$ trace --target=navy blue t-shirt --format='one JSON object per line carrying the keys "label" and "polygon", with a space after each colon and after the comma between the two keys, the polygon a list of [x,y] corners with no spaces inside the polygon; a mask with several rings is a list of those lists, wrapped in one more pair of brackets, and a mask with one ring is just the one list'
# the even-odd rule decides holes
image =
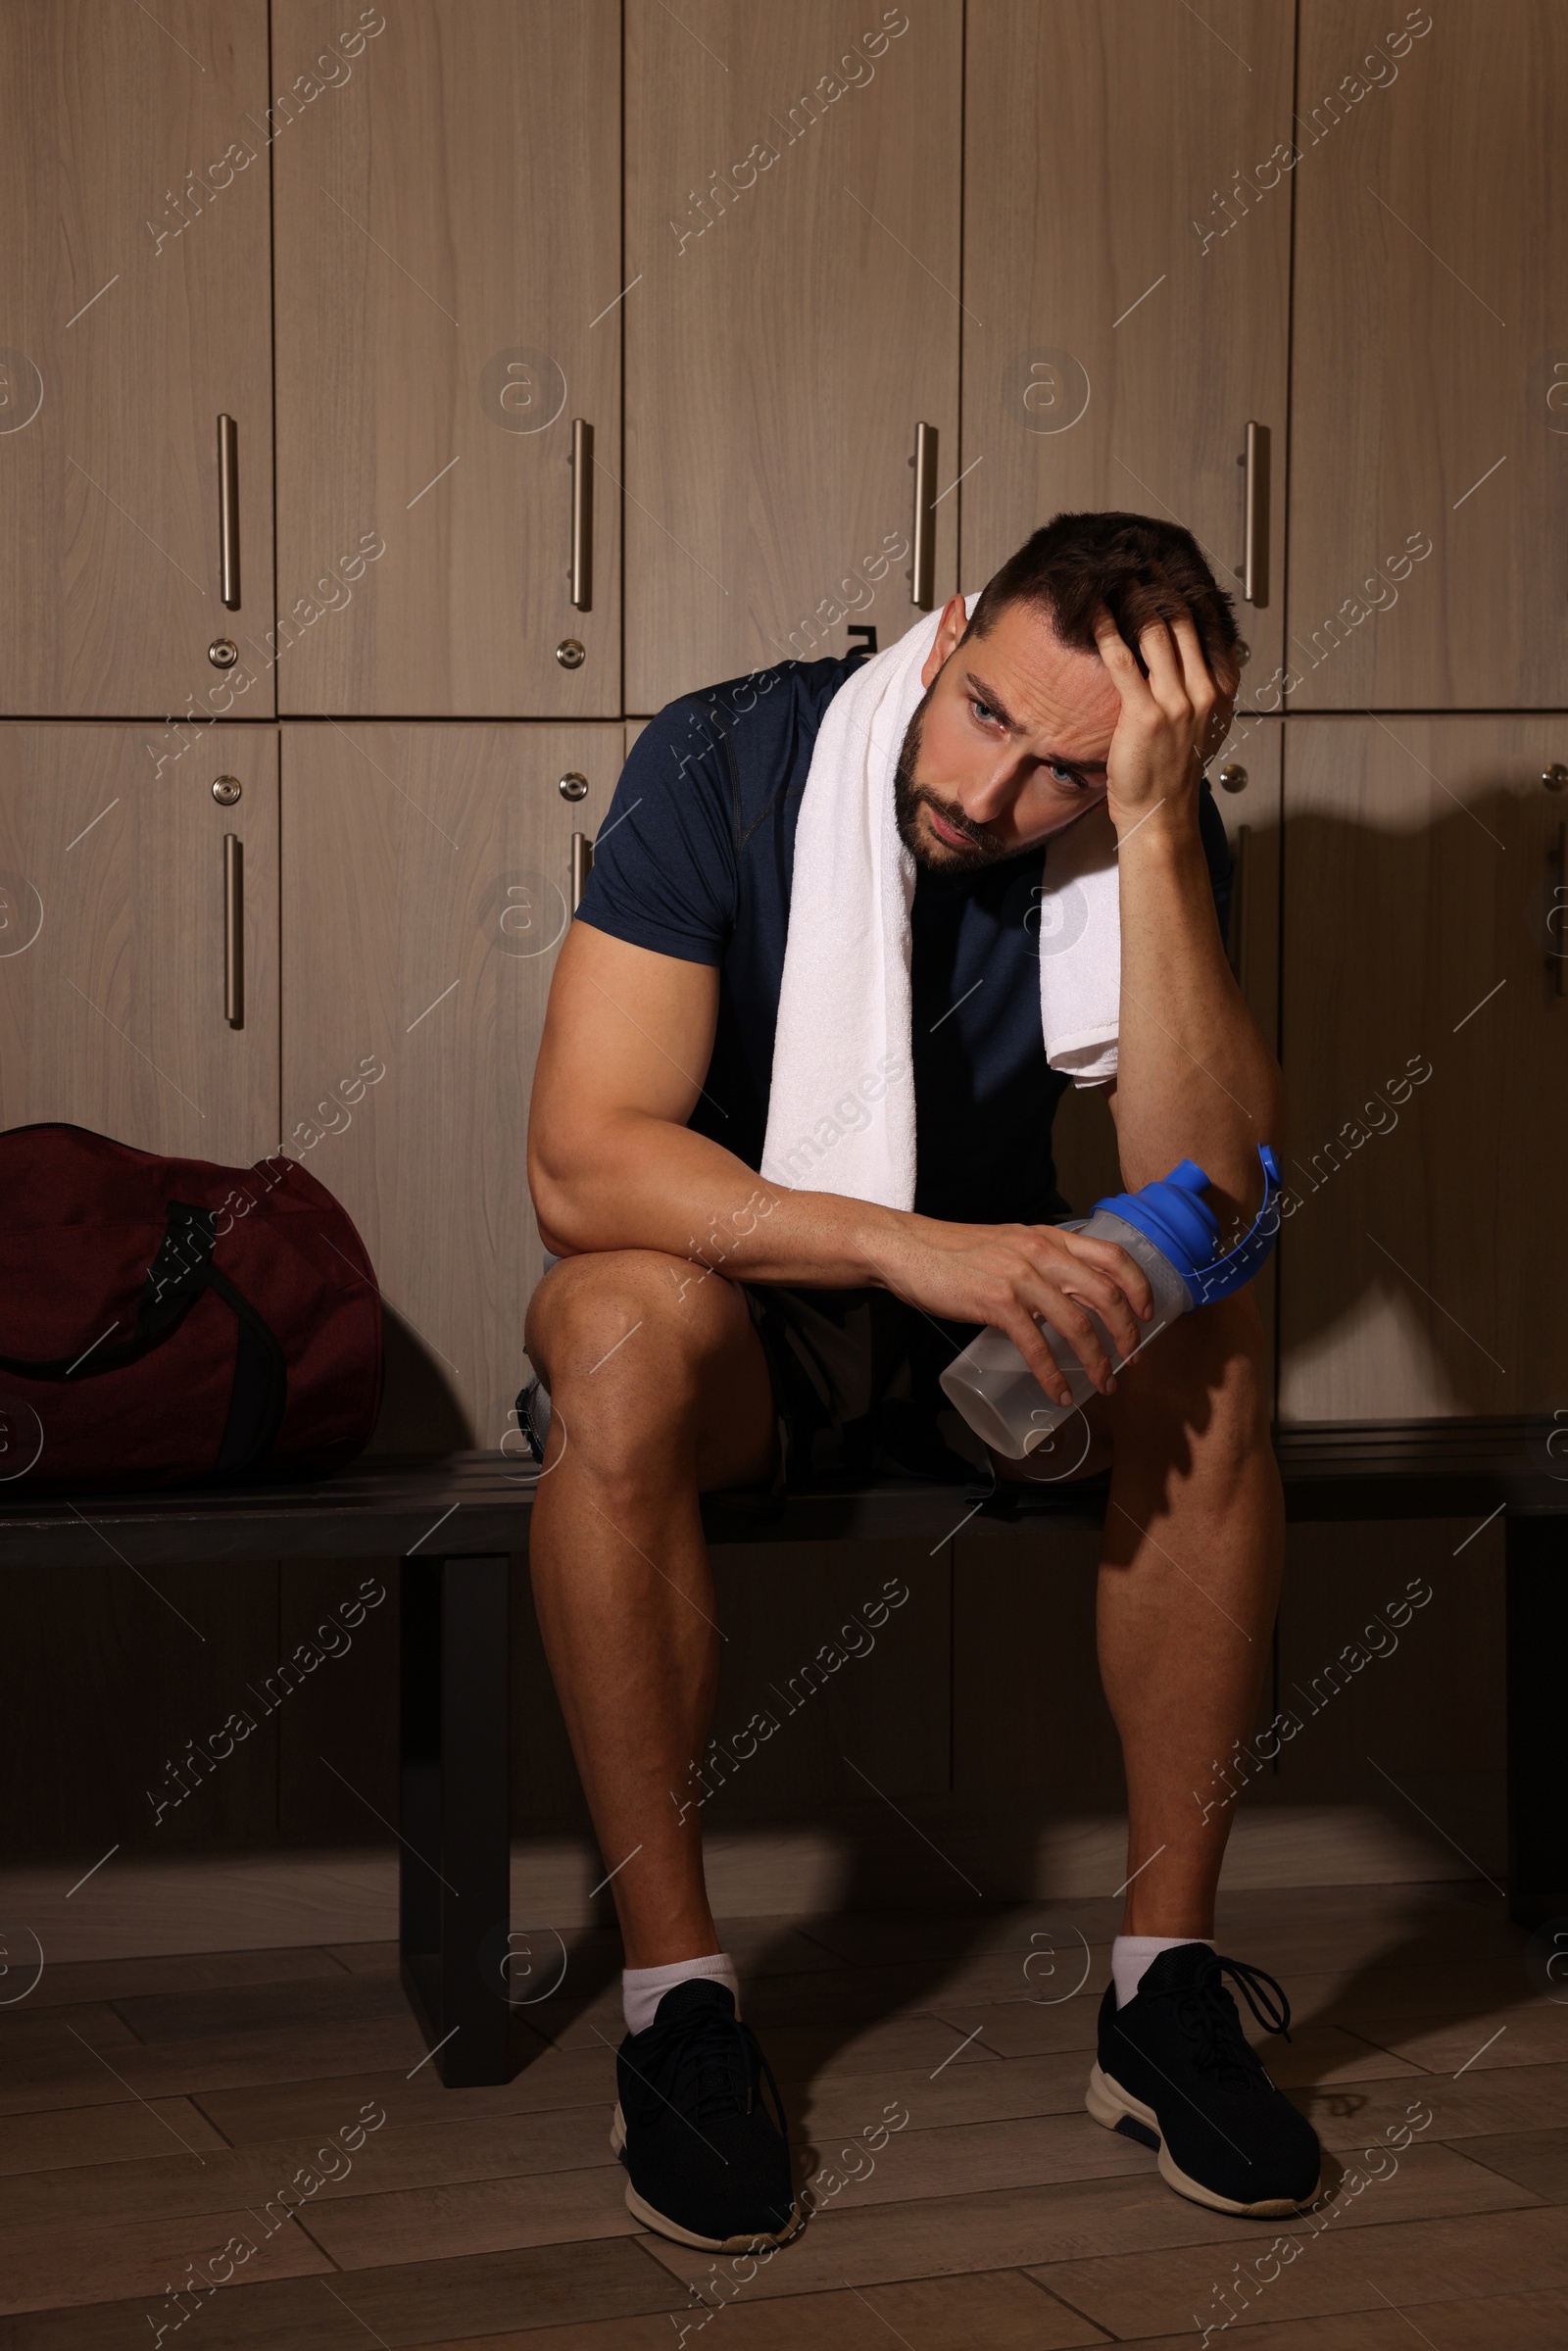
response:
{"label": "navy blue t-shirt", "polygon": [[[789,912],[796,826],[814,743],[828,704],[856,662],[855,659],[781,664],[675,701],[645,727],[625,764],[601,832],[577,917],[632,945],[720,969],[719,1008],[710,1063],[689,1124],[758,1169],[762,1153]],[[1073,1212],[1056,1188],[1050,1133],[1056,1103],[1072,1080],[1047,1063],[1040,1014],[1038,908],[1047,846],[958,876],[918,868],[912,914],[911,975],[917,1167],[915,1209],[935,1217],[973,1222],[1044,1222]],[[1221,819],[1204,782],[1199,819],[1223,935],[1227,920],[1232,865]]]}

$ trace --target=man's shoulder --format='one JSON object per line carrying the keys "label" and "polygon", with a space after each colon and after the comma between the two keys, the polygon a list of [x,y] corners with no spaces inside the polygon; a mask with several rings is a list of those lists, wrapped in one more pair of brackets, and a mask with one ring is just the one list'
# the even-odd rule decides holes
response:
{"label": "man's shoulder", "polygon": [[676,698],[642,728],[616,784],[578,911],[581,918],[638,945],[688,959],[717,960],[742,905],[786,903],[794,825],[822,716],[855,661],[789,661]]}
{"label": "man's shoulder", "polygon": [[648,778],[708,788],[748,809],[795,780],[804,783],[815,738],[832,699],[858,662],[854,657],[804,661],[791,660],[681,695],[667,705],[644,727],[631,756]]}
{"label": "man's shoulder", "polygon": [[840,687],[863,659],[861,655],[804,661],[793,658],[703,689],[679,699],[682,706],[695,703],[710,710],[730,726],[738,728],[742,721],[765,713],[777,724],[799,719],[804,714],[814,714],[818,721]]}

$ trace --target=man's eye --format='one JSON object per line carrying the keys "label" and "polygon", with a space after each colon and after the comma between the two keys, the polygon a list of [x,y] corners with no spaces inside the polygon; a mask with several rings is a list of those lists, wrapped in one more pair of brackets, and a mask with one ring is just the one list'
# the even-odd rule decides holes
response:
{"label": "man's eye", "polygon": [[983,724],[999,719],[999,713],[978,699],[971,697],[971,709]]}
{"label": "man's eye", "polygon": [[1070,784],[1077,784],[1080,779],[1074,771],[1057,761],[1049,761],[1048,765],[1056,780]]}

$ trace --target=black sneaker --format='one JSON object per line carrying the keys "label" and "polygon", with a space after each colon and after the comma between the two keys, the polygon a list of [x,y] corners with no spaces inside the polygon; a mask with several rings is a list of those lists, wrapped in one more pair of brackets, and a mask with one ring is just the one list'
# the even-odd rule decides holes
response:
{"label": "black sneaker", "polygon": [[[1221,1979],[1227,1973],[1239,1984],[1257,2022],[1289,2038],[1290,2004],[1276,1979],[1194,1940],[1160,1952],[1143,1975],[1134,1997],[1118,2010],[1114,1983],[1106,1988],[1099,2019],[1099,2061],[1092,2070],[1085,2105],[1097,2121],[1158,2150],[1158,2169],[1169,2185],[1195,2202],[1224,2212],[1262,2217],[1286,2215],[1312,2201],[1321,2187],[1321,2149],[1313,2127],[1275,2085],[1243,2032],[1234,1999]],[[1279,2004],[1260,2008],[1253,1986],[1269,1985]]]}
{"label": "black sneaker", "polygon": [[[710,1979],[688,1979],[662,1995],[651,2026],[622,2039],[616,2060],[618,2097],[610,2144],[628,2172],[624,2202],[633,2215],[654,2230],[682,2244],[715,2252],[745,2252],[787,2242],[804,2224],[794,2196],[785,2120],[776,2082],[750,2028],[737,2017],[729,1986]],[[763,2106],[760,2090],[765,2078],[777,2119]]]}

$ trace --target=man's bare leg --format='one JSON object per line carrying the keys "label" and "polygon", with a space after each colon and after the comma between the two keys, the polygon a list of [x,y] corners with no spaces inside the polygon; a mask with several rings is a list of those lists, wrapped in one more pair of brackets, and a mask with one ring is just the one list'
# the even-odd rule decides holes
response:
{"label": "man's bare leg", "polygon": [[628,1968],[648,1968],[713,1952],[719,1947],[704,1882],[700,1825],[689,1769],[705,1752],[717,1683],[719,1636],[698,1495],[704,1490],[770,1481],[777,1458],[776,1429],[766,1363],[740,1291],[716,1274],[698,1276],[689,1262],[656,1252],[626,1251],[568,1258],[546,1276],[529,1308],[525,1344],[552,1398],[552,1432],[529,1533],[533,1590],[543,1640],[614,1894]]}
{"label": "man's bare leg", "polygon": [[1102,1550],[1097,1611],[1102,1681],[1119,1732],[1128,1790],[1129,1833],[1123,1935],[1210,1937],[1215,1891],[1234,1812],[1214,1769],[1253,1728],[1280,1587],[1284,1542],[1283,1495],[1268,1433],[1261,1320],[1250,1289],[1181,1319],[1119,1376],[1111,1396],[1095,1396],[1062,1428],[1056,1459],[1040,1450],[1022,1464],[996,1459],[1004,1479],[1069,1485],[1108,1466],[1112,1473]]}
{"label": "man's bare leg", "polygon": [[1215,1891],[1233,1813],[1215,1770],[1253,1730],[1280,1590],[1284,1548],[1284,1494],[1269,1437],[1261,1321],[1250,1288],[1182,1318],[1120,1375],[1112,1396],[1093,1398],[1089,1410],[1112,1431],[1114,1455],[1098,1585],[1098,1638],[1102,1685],[1121,1739],[1129,1804],[1128,1874],[1122,1932],[1126,1935],[1211,1937]]}

